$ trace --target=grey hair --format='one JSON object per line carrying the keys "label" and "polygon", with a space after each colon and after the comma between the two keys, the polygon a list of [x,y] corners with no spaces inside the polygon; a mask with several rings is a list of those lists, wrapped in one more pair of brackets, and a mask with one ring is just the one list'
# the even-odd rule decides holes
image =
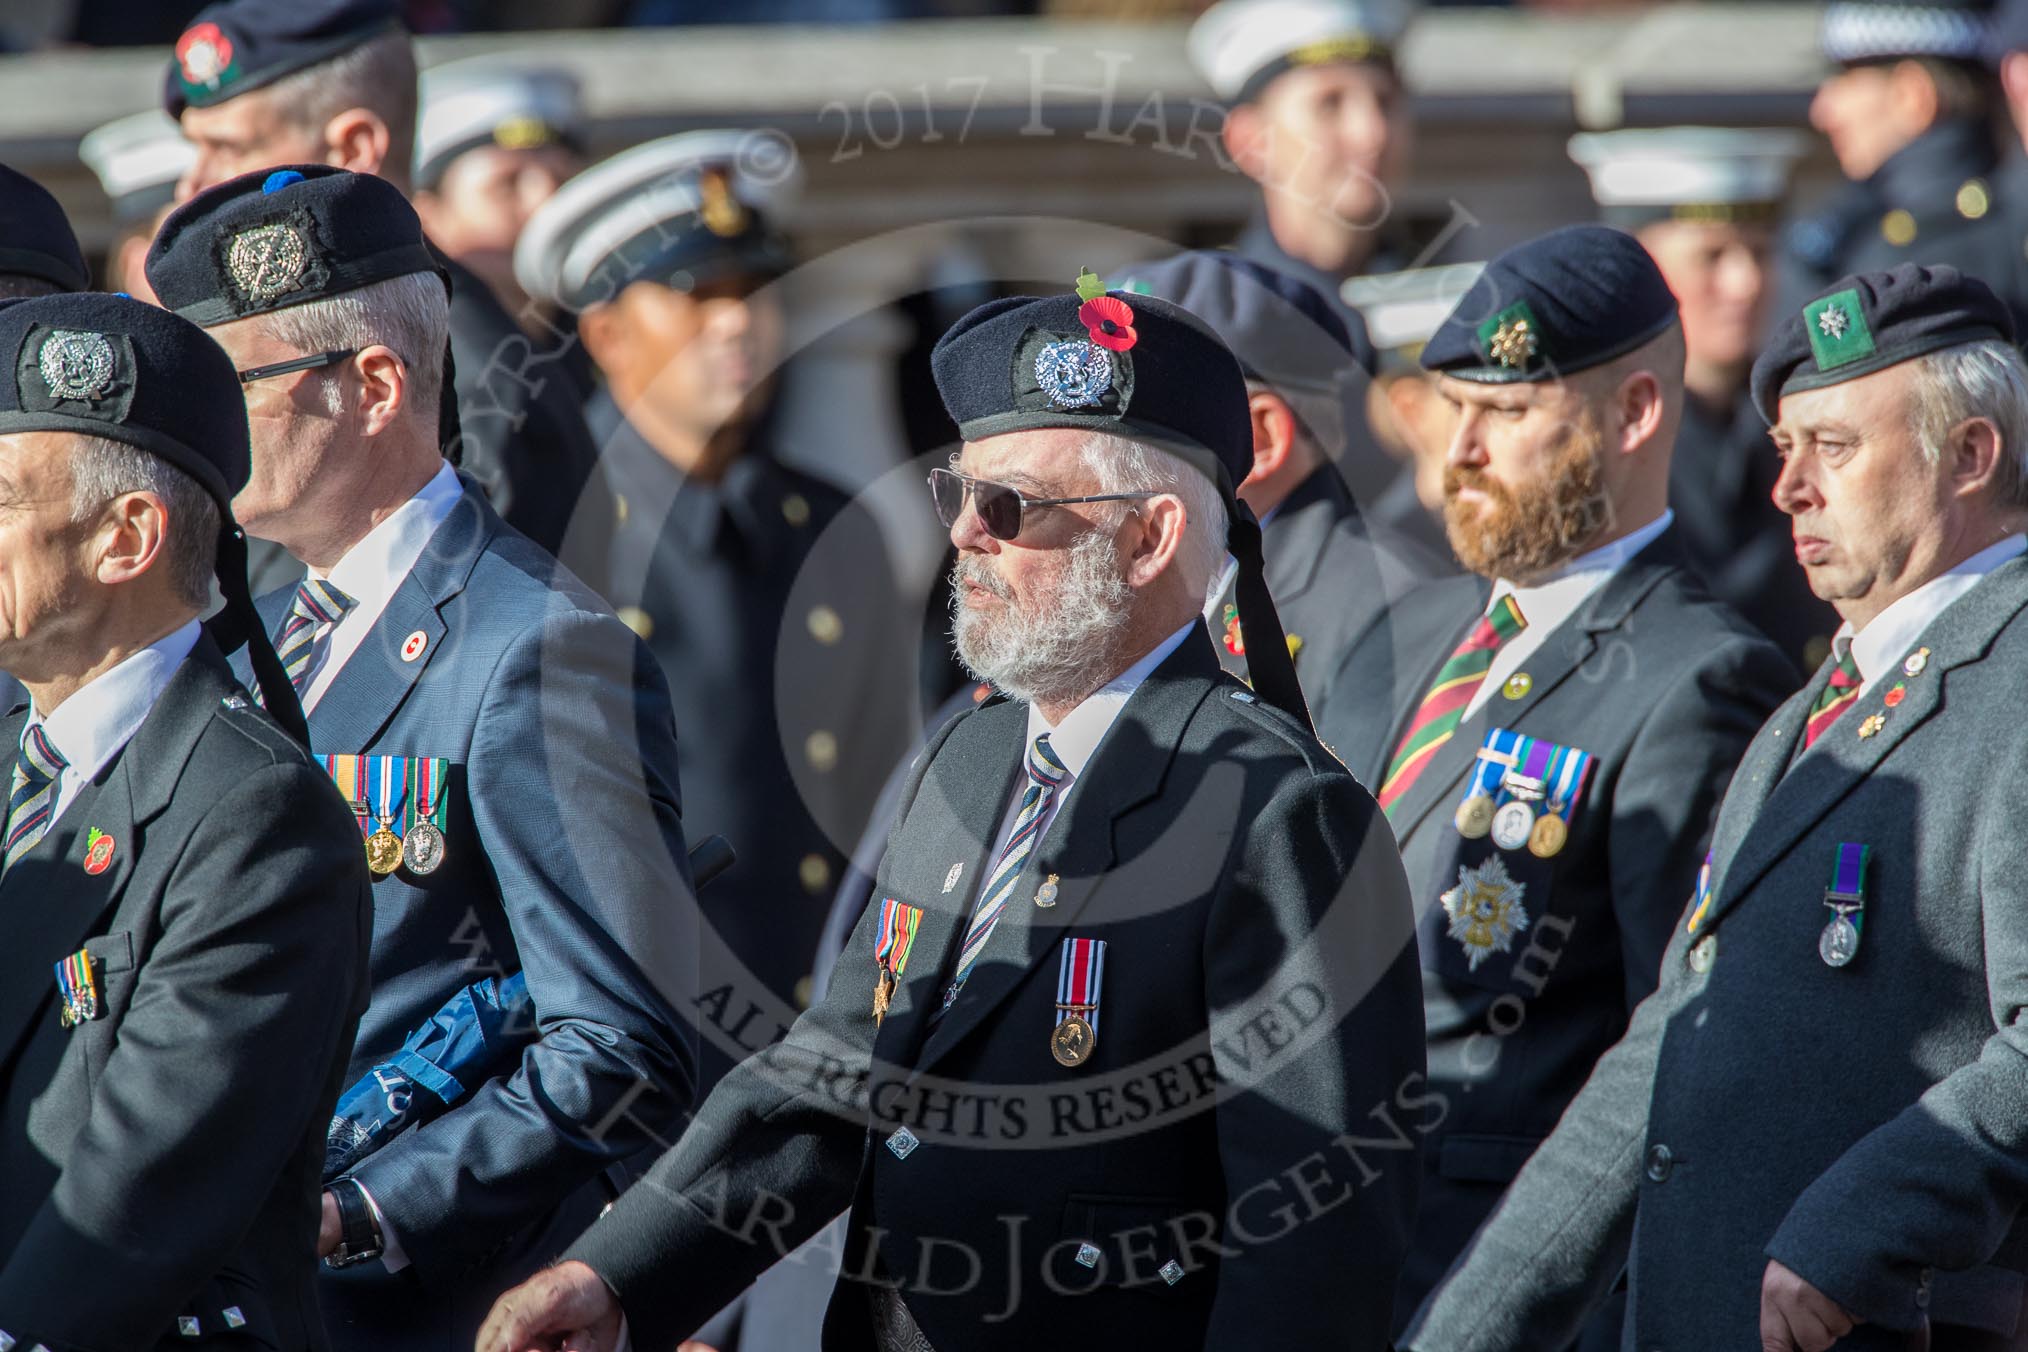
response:
{"label": "grey hair", "polygon": [[381,174],[404,186],[411,169],[418,114],[417,68],[410,34],[398,28],[325,61],[280,78],[267,88],[271,106],[298,130],[319,135],[332,118],[355,107],[370,110],[389,127],[390,142]]}
{"label": "grey hair", "polygon": [[193,477],[162,459],[128,444],[94,436],[79,436],[71,460],[71,520],[79,525],[93,521],[119,496],[146,491],[160,498],[167,509],[168,527],[162,555],[180,598],[200,610],[209,604],[215,569],[217,543],[221,523],[218,505]]}
{"label": "grey hair", "polygon": [[[448,299],[442,281],[431,273],[415,273],[385,280],[344,294],[270,312],[259,319],[262,329],[269,336],[307,356],[331,350],[359,349],[378,344],[394,350],[406,369],[408,388],[404,401],[407,411],[434,435],[443,375],[443,359],[448,331]],[[334,416],[342,411],[339,368],[322,369],[326,407]]]}
{"label": "grey hair", "polygon": [[1986,340],[1942,349],[1917,358],[1910,414],[1911,429],[1929,463],[1938,464],[1951,429],[1971,418],[1991,419],[1999,431],[2002,454],[1995,476],[1994,494],[1999,502],[2011,508],[2028,509],[2028,366],[2014,346],[1998,340]]}
{"label": "grey hair", "polygon": [[1095,432],[1080,446],[1082,457],[1106,494],[1149,491],[1174,495],[1182,499],[1186,510],[1185,532],[1176,556],[1181,578],[1209,604],[1223,578],[1229,517],[1215,485],[1207,476],[1171,453],[1147,443],[1106,432]]}

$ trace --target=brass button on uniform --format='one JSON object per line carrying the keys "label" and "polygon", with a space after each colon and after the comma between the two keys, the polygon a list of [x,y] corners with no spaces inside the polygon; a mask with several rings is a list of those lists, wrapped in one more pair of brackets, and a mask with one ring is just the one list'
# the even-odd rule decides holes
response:
{"label": "brass button on uniform", "polygon": [[813,894],[820,893],[827,887],[831,878],[831,867],[828,860],[820,854],[811,853],[804,856],[799,865],[799,878],[805,890]]}
{"label": "brass button on uniform", "polygon": [[805,748],[806,757],[811,767],[820,772],[827,772],[835,768],[838,758],[838,744],[835,736],[828,731],[820,730],[811,733],[806,739]]}
{"label": "brass button on uniform", "polygon": [[810,610],[806,622],[810,633],[820,644],[835,645],[842,637],[843,628],[842,620],[836,611],[827,605],[819,604]]}
{"label": "brass button on uniform", "polygon": [[651,638],[655,627],[652,617],[643,609],[637,606],[621,606],[616,612],[619,619],[640,638],[644,640]]}
{"label": "brass button on uniform", "polygon": [[1979,220],[1990,210],[1990,193],[1981,179],[1974,178],[1966,181],[1958,190],[1955,199],[1956,208],[1963,217],[1970,220]]}
{"label": "brass button on uniform", "polygon": [[800,528],[808,524],[811,516],[810,504],[801,494],[791,493],[782,499],[781,508],[785,520],[793,527]]}
{"label": "brass button on uniform", "polygon": [[1917,235],[1917,226],[1913,215],[1905,209],[1897,208],[1883,216],[1880,227],[1882,238],[1893,247],[1906,247],[1914,242]]}

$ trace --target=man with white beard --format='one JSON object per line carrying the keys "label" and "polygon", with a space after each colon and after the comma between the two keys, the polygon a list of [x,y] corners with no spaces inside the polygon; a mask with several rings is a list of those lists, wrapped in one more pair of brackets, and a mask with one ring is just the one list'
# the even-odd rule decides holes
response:
{"label": "man with white beard", "polygon": [[[965,449],[930,485],[960,559],[953,576],[956,645],[965,663],[1002,693],[944,727],[917,760],[867,908],[822,1000],[777,1044],[722,1080],[680,1142],[552,1268],[501,1298],[478,1341],[484,1351],[669,1346],[841,1209],[851,1210],[824,1346],[860,1349],[1023,1349],[1052,1344],[1231,1348],[1278,1330],[1298,1345],[1384,1349],[1394,1282],[1414,1210],[1421,1103],[1421,1024],[1405,882],[1375,803],[1313,739],[1261,573],[1258,526],[1233,495],[1252,458],[1246,386],[1232,354],[1189,313],[1151,297],[1110,292],[1087,274],[1077,296],[1002,299],[972,312],[938,343],[933,370]],[[1229,550],[1239,560],[1241,620],[1253,650],[1284,657],[1254,666],[1260,696],[1220,670],[1200,610]]]}

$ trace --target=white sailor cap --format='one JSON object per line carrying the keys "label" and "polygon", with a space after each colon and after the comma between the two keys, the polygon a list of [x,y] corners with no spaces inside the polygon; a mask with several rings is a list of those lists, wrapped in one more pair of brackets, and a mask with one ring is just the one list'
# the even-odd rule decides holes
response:
{"label": "white sailor cap", "polygon": [[1186,43],[1191,60],[1223,100],[1242,104],[1256,98],[1269,82],[1290,68],[1340,61],[1371,61],[1390,64],[1411,15],[1409,0],[1220,0],[1193,24]]}
{"label": "white sailor cap", "polygon": [[1716,222],[1773,220],[1787,193],[1791,169],[1809,148],[1808,138],[1797,130],[1700,127],[1671,127],[1578,134],[1568,142],[1568,153],[1587,173],[1604,222],[1627,230],[1665,219]]}
{"label": "white sailor cap", "polygon": [[470,150],[489,145],[522,150],[557,144],[581,151],[581,89],[577,77],[566,69],[509,63],[497,57],[476,57],[425,70],[419,79],[420,99],[415,158],[415,184],[422,188],[433,188],[453,160]]}
{"label": "white sailor cap", "polygon": [[111,202],[115,220],[123,226],[146,219],[172,200],[177,182],[195,160],[196,150],[182,135],[178,123],[157,108],[111,121],[86,134],[79,143],[79,156],[94,172]]}
{"label": "white sailor cap", "polygon": [[778,274],[789,267],[789,252],[775,228],[801,185],[801,168],[792,142],[778,132],[754,130],[713,130],[684,133],[645,143],[597,165],[569,181],[529,219],[513,255],[516,279],[528,295],[576,309],[612,299],[633,280],[651,280],[684,289],[716,274]]}
{"label": "white sailor cap", "polygon": [[1993,0],[1896,0],[1887,4],[1872,0],[1832,0],[1824,9],[1819,32],[1820,50],[1829,61],[1846,64],[1925,57],[1976,63],[1988,58],[1993,26]]}
{"label": "white sailor cap", "polygon": [[1485,262],[1464,262],[1382,274],[1369,274],[1348,279],[1341,288],[1342,299],[1361,313],[1374,347],[1381,353],[1418,353],[1455,309],[1485,269]]}

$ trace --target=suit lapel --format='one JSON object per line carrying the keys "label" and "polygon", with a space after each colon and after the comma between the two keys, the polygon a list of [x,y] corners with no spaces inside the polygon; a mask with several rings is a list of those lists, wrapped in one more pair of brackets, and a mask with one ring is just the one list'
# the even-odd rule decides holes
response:
{"label": "suit lapel", "polygon": [[1475,760],[1489,727],[1518,727],[1530,711],[1571,678],[1613,632],[1628,625],[1632,613],[1658,583],[1680,568],[1680,550],[1673,529],[1665,531],[1615,572],[1570,618],[1549,633],[1522,666],[1531,681],[1526,695],[1514,701],[1496,693],[1459,727],[1400,801],[1392,818],[1397,838],[1404,841],[1432,809],[1454,796],[1459,781]]}
{"label": "suit lapel", "polygon": [[[0,1040],[0,1065],[6,1065],[55,990],[55,963],[78,950],[122,896],[147,826],[164,808],[201,731],[225,697],[236,689],[228,666],[209,637],[200,637],[191,655],[175,673],[133,739],[78,795],[43,839],[0,878]],[[113,839],[111,860],[102,873],[85,871],[86,842],[94,829]],[[5,722],[0,744],[17,746],[25,711]]]}
{"label": "suit lapel", "polygon": [[[309,718],[315,750],[353,752],[371,745],[444,645],[447,629],[439,608],[464,587],[477,560],[500,524],[469,482],[463,482],[464,494],[429,542],[361,644],[330,683]],[[415,651],[415,635],[421,634],[420,651]]]}
{"label": "suit lapel", "polygon": [[[1720,919],[1762,876],[1940,707],[1949,672],[1981,660],[1997,635],[2028,602],[2028,559],[2018,558],[2006,564],[1949,607],[1924,630],[1920,644],[1932,650],[1922,673],[1906,677],[1899,666],[1878,674],[1868,692],[1847,709],[1805,754],[1800,749],[1801,726],[1795,710],[1806,711],[1828,678],[1828,666],[1784,714],[1797,728],[1787,741],[1792,761],[1767,790],[1763,808],[1744,825],[1736,853],[1724,862],[1710,920]],[[1889,711],[1884,696],[1899,684],[1905,690],[1899,704]],[[1862,738],[1858,730],[1875,715],[1882,717],[1876,734]]]}
{"label": "suit lapel", "polygon": [[[1215,685],[1220,671],[1207,641],[1193,633],[1129,698],[1037,845],[981,958],[948,1016],[931,1033],[918,1062],[918,1074],[925,1073],[992,1015],[1036,966],[1052,956],[1119,859],[1118,820],[1158,794],[1186,724]],[[1053,874],[1058,882],[1057,904],[1045,909],[1033,903],[1040,882]]]}
{"label": "suit lapel", "polygon": [[[1425,662],[1419,667],[1400,665],[1396,668],[1411,678],[1394,689],[1394,714],[1374,760],[1366,769],[1362,780],[1377,792],[1384,785],[1388,766],[1441,669],[1487,606],[1491,585],[1477,577],[1464,576],[1434,585],[1445,590],[1428,595],[1433,608],[1451,614],[1442,628],[1431,632],[1427,642],[1414,645],[1426,649]],[[1384,616],[1378,623],[1399,628],[1401,620]],[[1439,771],[1435,764],[1427,768],[1422,778]]]}

